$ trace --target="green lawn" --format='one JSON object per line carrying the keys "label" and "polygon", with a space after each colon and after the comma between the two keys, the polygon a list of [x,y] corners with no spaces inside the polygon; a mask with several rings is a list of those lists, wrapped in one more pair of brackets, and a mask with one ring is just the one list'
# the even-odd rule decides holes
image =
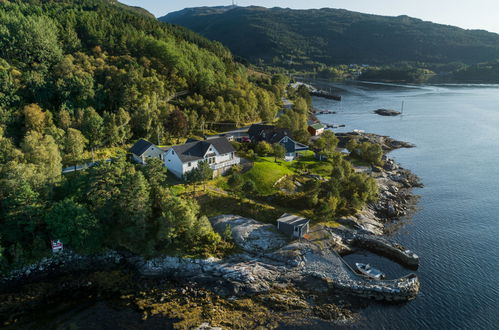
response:
{"label": "green lawn", "polygon": [[331,176],[332,166],[329,162],[325,161],[318,161],[315,157],[314,153],[312,151],[308,151],[303,153],[301,157],[298,160],[291,162],[291,166],[295,172],[303,171],[318,175],[325,177]]}
{"label": "green lawn", "polygon": [[292,175],[306,173],[320,175],[324,177],[329,177],[331,173],[332,167],[330,163],[316,160],[312,151],[308,151],[303,153],[299,160],[288,162],[281,160],[276,163],[273,157],[260,157],[255,160],[254,167],[242,176],[247,180],[253,180],[255,183],[261,195],[269,195],[275,192],[274,185],[276,181],[286,175]]}
{"label": "green lawn", "polygon": [[262,157],[255,160],[253,168],[244,174],[243,176],[246,180],[250,180],[254,181],[258,190],[261,195],[269,195],[275,192],[274,185],[281,177],[288,175],[292,175],[295,173],[292,167],[292,162],[279,161],[277,164],[272,157]]}
{"label": "green lawn", "polygon": [[228,195],[219,194],[212,191],[206,191],[206,193],[199,195],[197,199],[201,207],[201,213],[209,217],[217,216],[221,214],[236,214],[245,217],[251,218],[261,222],[275,224],[276,220],[286,211],[281,208],[265,204],[260,203],[250,200]]}

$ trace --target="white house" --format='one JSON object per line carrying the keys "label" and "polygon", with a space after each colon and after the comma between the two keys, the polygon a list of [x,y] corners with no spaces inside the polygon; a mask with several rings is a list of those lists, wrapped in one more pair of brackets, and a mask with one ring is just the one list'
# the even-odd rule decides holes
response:
{"label": "white house", "polygon": [[181,179],[187,173],[198,167],[201,162],[207,162],[214,171],[215,176],[223,173],[235,165],[240,163],[240,159],[235,154],[235,150],[231,143],[224,137],[220,137],[207,140],[190,142],[182,145],[174,146],[167,150],[164,158],[165,164],[168,170]]}
{"label": "white house", "polygon": [[141,139],[135,143],[129,151],[132,155],[133,159],[137,162],[142,164],[146,164],[147,159],[158,158],[156,159],[164,160],[165,151],[158,147],[152,143],[143,139]]}

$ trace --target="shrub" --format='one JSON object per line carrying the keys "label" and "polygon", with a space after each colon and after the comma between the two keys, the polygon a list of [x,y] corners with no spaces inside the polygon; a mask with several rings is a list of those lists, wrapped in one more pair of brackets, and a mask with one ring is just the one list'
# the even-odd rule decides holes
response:
{"label": "shrub", "polygon": [[271,145],[268,143],[264,141],[260,141],[255,148],[256,153],[260,156],[263,157],[270,155],[273,153],[273,149]]}

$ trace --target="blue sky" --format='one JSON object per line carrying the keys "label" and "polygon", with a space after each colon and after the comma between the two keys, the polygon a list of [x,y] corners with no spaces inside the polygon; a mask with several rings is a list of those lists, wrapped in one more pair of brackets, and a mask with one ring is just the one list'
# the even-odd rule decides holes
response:
{"label": "blue sky", "polygon": [[[241,6],[256,5],[268,7],[285,7],[302,9],[307,8],[321,8],[326,7],[339,8],[368,13],[395,16],[403,14],[443,24],[448,24],[470,29],[483,29],[499,33],[499,0],[412,0],[291,0],[240,0],[236,2]],[[230,5],[232,0],[186,0],[182,1],[170,0],[124,0],[120,2],[145,8],[157,16],[162,16],[170,12],[179,10],[188,7],[225,5]]]}

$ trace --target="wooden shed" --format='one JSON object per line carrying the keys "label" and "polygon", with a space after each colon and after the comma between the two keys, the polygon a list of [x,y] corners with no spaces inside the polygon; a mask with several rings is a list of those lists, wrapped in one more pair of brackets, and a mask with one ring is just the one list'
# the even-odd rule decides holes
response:
{"label": "wooden shed", "polygon": [[277,221],[277,229],[281,232],[288,236],[296,238],[300,238],[307,234],[309,230],[309,225],[310,221],[309,220],[299,216],[285,213]]}
{"label": "wooden shed", "polygon": [[321,123],[320,122],[318,123],[310,123],[308,127],[308,132],[313,136],[320,136],[324,131],[326,127]]}

